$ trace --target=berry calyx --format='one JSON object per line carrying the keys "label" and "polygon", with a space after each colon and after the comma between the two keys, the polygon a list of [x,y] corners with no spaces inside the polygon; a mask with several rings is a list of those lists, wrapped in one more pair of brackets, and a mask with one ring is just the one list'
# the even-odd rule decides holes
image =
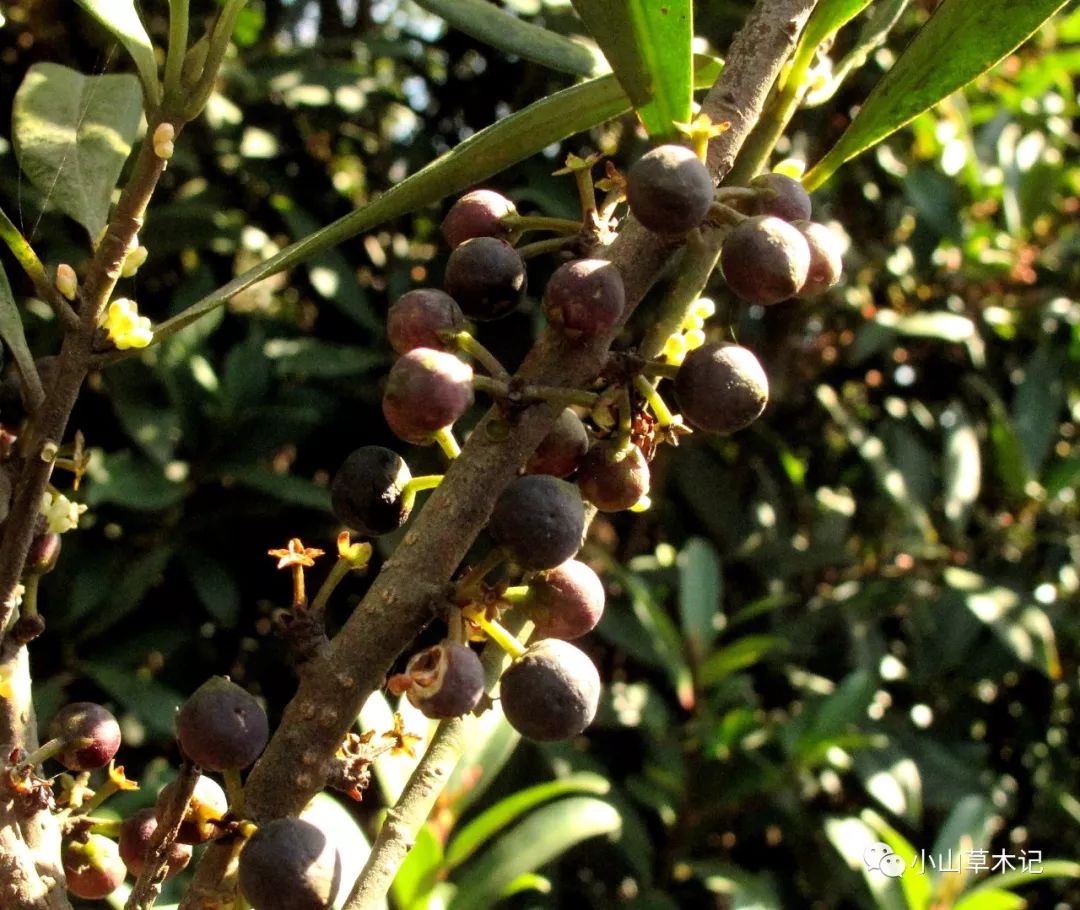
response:
{"label": "berry calyx", "polygon": [[401,439],[416,444],[430,444],[436,432],[453,424],[473,403],[473,369],[452,354],[428,348],[416,348],[399,358],[391,368],[383,398],[383,413],[391,430]]}
{"label": "berry calyx", "polygon": [[441,719],[464,715],[475,708],[484,690],[484,672],[480,659],[472,649],[460,643],[445,640],[439,644],[417,653],[408,662],[405,672],[410,684],[406,691],[407,699],[428,718]]}
{"label": "berry calyx", "polygon": [[564,478],[574,472],[589,446],[589,438],[588,433],[582,421],[572,409],[566,407],[552,428],[526,463],[525,472],[529,474],[544,474]]}
{"label": "berry calyx", "polygon": [[812,208],[810,196],[799,181],[780,173],[766,173],[753,178],[749,186],[759,191],[754,206],[756,214],[774,216],[789,222],[810,218]]}
{"label": "berry calyx", "polygon": [[596,259],[584,259],[563,264],[552,275],[545,289],[543,300],[543,309],[550,323],[562,334],[572,339],[593,338],[613,328],[621,317],[625,308],[625,290],[621,273],[613,263]]}
{"label": "berry calyx", "polygon": [[446,343],[444,333],[456,333],[465,329],[465,318],[458,304],[449,294],[434,288],[422,288],[410,291],[401,296],[390,308],[387,315],[387,334],[392,347],[399,354],[404,354],[415,348],[423,347],[441,350],[453,350],[453,345]]}
{"label": "berry calyx", "polygon": [[215,771],[240,770],[252,764],[265,748],[269,735],[268,721],[265,712],[254,697],[226,677],[216,676],[202,684],[180,708],[176,718],[177,738],[185,754],[203,768]]}
{"label": "berry calyx", "polygon": [[239,890],[255,910],[325,910],[333,904],[340,886],[341,860],[337,850],[318,827],[303,819],[288,817],[276,819],[260,826],[244,846],[239,858]]}
{"label": "berry calyx", "polygon": [[501,219],[517,213],[512,201],[497,192],[486,189],[478,189],[466,193],[452,205],[441,225],[441,232],[449,247],[453,249],[468,240],[479,237],[490,237],[505,239],[510,235],[511,230]]}
{"label": "berry calyx", "polygon": [[50,723],[49,734],[51,739],[59,740],[62,745],[55,757],[70,771],[89,771],[105,766],[115,755],[121,743],[121,731],[115,717],[102,706],[87,702],[76,702],[62,707]]}
{"label": "berry calyx", "polygon": [[626,195],[632,213],[643,226],[654,233],[674,235],[684,234],[701,224],[709,210],[714,197],[714,185],[707,168],[690,148],[671,144],[657,147],[644,155],[629,170],[626,177]]}
{"label": "berry calyx", "polygon": [[799,220],[791,223],[806,239],[810,254],[810,263],[807,276],[796,296],[802,299],[816,296],[828,290],[838,282],[842,273],[842,261],[839,239],[824,225],[813,221]]}
{"label": "berry calyx", "polygon": [[[158,826],[155,810],[151,807],[140,810],[125,819],[120,829],[119,842],[119,854],[128,871],[136,877],[141,873],[149,857],[152,837]],[[168,849],[165,864],[165,879],[169,879],[180,873],[188,864],[192,855],[192,846],[174,841]]]}
{"label": "berry calyx", "polygon": [[576,485],[547,475],[524,475],[511,482],[496,501],[489,526],[490,534],[522,568],[534,570],[552,568],[573,556],[579,549],[585,526],[584,504]]}
{"label": "berry calyx", "polygon": [[539,573],[531,578],[523,603],[535,627],[534,635],[539,638],[575,639],[592,630],[600,620],[605,606],[605,589],[597,574],[587,565],[576,560],[569,560],[560,565]]}
{"label": "berry calyx", "polygon": [[120,857],[118,846],[115,841],[98,834],[88,834],[81,838],[69,840],[62,846],[61,857],[68,891],[75,896],[87,900],[98,900],[106,897],[118,888],[126,876],[126,868]]}
{"label": "berry calyx", "polygon": [[411,512],[411,503],[406,504],[405,489],[411,478],[411,473],[406,463],[398,454],[387,448],[379,446],[366,446],[353,451],[345,460],[335,475],[331,484],[331,508],[335,517],[353,531],[366,536],[378,536],[396,530],[406,522]]}
{"label": "berry calyx", "polygon": [[501,705],[508,722],[525,737],[540,741],[564,740],[580,734],[595,718],[600,692],[600,678],[595,666],[585,653],[573,645],[556,638],[548,638],[530,646],[525,653],[513,661],[502,676],[500,686]]}
{"label": "berry calyx", "polygon": [[760,363],[751,351],[735,344],[709,343],[689,353],[676,374],[674,383],[676,396],[682,415],[694,428],[707,432],[727,434],[744,428],[760,416],[768,401],[768,379]]}
{"label": "berry calyx", "polygon": [[720,263],[726,283],[736,295],[750,303],[768,305],[789,299],[799,292],[807,277],[810,264],[810,251],[806,240],[797,228],[774,216],[765,215],[748,218],[734,227],[725,239],[721,250]]}
{"label": "berry calyx", "polygon": [[512,246],[504,240],[493,237],[477,237],[466,241],[452,251],[448,259],[444,276],[444,288],[458,303],[461,309],[468,317],[479,321],[494,320],[506,315],[519,305],[525,293],[527,280],[524,262]]}
{"label": "berry calyx", "polygon": [[[224,790],[214,780],[202,775],[196,783],[195,788],[177,835],[177,843],[197,846],[217,836],[221,830],[218,824],[225,816],[228,810],[228,801]],[[179,784],[174,780],[165,786],[159,793],[155,807],[155,817],[160,824],[164,813],[170,804]]]}
{"label": "berry calyx", "polygon": [[614,512],[630,508],[649,492],[650,476],[648,464],[641,450],[635,445],[623,446],[613,440],[606,440],[595,444],[582,460],[578,470],[577,481],[583,497],[603,512]]}

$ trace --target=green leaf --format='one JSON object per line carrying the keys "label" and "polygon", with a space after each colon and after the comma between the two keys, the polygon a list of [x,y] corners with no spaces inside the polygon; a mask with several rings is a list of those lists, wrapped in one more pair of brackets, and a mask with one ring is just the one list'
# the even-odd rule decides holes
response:
{"label": "green leaf", "polygon": [[1024,378],[1017,389],[1011,408],[1012,422],[1023,449],[1027,465],[1036,475],[1040,473],[1056,438],[1066,399],[1064,379],[1065,350],[1045,342],[1034,353],[1025,365]]}
{"label": "green leaf", "polygon": [[[830,842],[851,869],[861,872],[867,886],[874,898],[876,910],[919,910],[908,905],[899,880],[884,875],[879,869],[871,870],[866,861],[867,850],[883,840],[881,834],[860,817],[830,818],[825,823],[825,832]],[[906,865],[908,857],[902,855],[892,848],[894,853],[902,858]],[[904,875],[911,875],[910,870]]]}
{"label": "green leaf", "polygon": [[696,662],[700,662],[712,644],[720,627],[723,590],[723,581],[719,557],[714,548],[705,538],[696,537],[690,539],[678,557],[679,581],[679,592],[678,601],[683,632],[689,653]]}
{"label": "green leaf", "polygon": [[238,484],[268,495],[288,504],[325,512],[329,511],[329,492],[327,488],[297,475],[280,474],[265,468],[253,467],[240,468],[234,478]]}
{"label": "green leaf", "polygon": [[142,605],[145,597],[159,582],[173,554],[173,547],[162,544],[136,557],[124,560],[122,574],[111,583],[105,600],[80,626],[74,638],[78,640],[90,639],[108,630]]}
{"label": "green leaf", "polygon": [[133,0],[76,0],[81,6],[119,39],[134,61],[147,96],[152,104],[159,104],[160,98],[156,60],[150,39],[138,15]]}
{"label": "green leaf", "polygon": [[785,637],[761,634],[744,636],[731,644],[718,649],[708,657],[700,667],[699,682],[702,687],[707,688],[714,686],[733,674],[756,664],[771,651],[783,648],[788,643]]}
{"label": "green leaf", "polygon": [[163,466],[172,460],[181,437],[180,420],[167,392],[154,370],[141,361],[132,359],[118,363],[104,373],[108,397],[117,418],[129,436],[149,458]]}
{"label": "green leaf", "polygon": [[676,134],[673,123],[690,121],[692,102],[692,60],[693,10],[691,0],[667,0],[661,4],[653,0],[582,0],[572,0],[573,6],[600,47],[652,138],[670,137]]}
{"label": "green leaf", "polygon": [[24,376],[36,372],[36,367],[25,337],[22,320],[9,282],[2,264],[0,262],[0,336],[12,354],[19,372]]}
{"label": "green leaf", "polygon": [[79,665],[82,671],[113,698],[136,716],[156,736],[171,738],[175,735],[174,721],[175,713],[185,699],[180,693],[130,667],[119,666],[114,662],[100,662],[86,661]]}
{"label": "green leaf", "polygon": [[544,28],[525,21],[484,0],[416,0],[417,5],[442,18],[453,27],[508,54],[512,54],[562,72],[585,77],[595,76],[604,67],[603,60],[584,45]]}
{"label": "green leaf", "polygon": [[830,741],[856,728],[861,727],[866,719],[866,712],[877,687],[877,679],[865,670],[859,669],[851,672],[840,681],[833,692],[818,702],[813,711],[808,728],[800,738],[796,748],[799,755],[804,761],[812,761]]}
{"label": "green leaf", "polygon": [[[931,881],[924,871],[915,869],[911,865],[913,860],[919,856],[914,846],[895,829],[876,813],[870,810],[864,810],[861,814],[861,820],[872,828],[878,836],[904,863],[906,868],[898,879],[908,910],[925,910],[929,907],[933,891]],[[879,871],[866,868],[867,879],[871,876],[882,878],[886,877]]]}
{"label": "green leaf", "polygon": [[1052,878],[1067,878],[1080,879],[1080,863],[1067,860],[1047,860],[1042,862],[1039,871],[1018,869],[989,877],[971,889],[969,894],[975,894],[994,889],[1014,888],[1026,884],[1036,883]]}
{"label": "green leaf", "polygon": [[275,372],[281,376],[308,378],[343,378],[361,375],[386,367],[388,360],[387,355],[367,347],[339,345],[314,339],[293,339],[275,338],[266,342],[262,352],[273,364]]}
{"label": "green leaf", "polygon": [[241,607],[241,601],[239,589],[227,564],[216,557],[204,551],[192,548],[183,550],[180,557],[194,592],[212,618],[224,626],[233,628],[238,621]]}
{"label": "green leaf", "polygon": [[1033,34],[1044,21],[1065,5],[1066,0],[1033,0],[1020,4],[1012,0],[943,0],[926,24],[872,91],[848,128],[829,152],[808,172],[803,181],[809,191],[818,188],[845,162],[876,144],[926,110],[992,67]]}
{"label": "green leaf", "polygon": [[621,828],[621,817],[613,805],[595,798],[582,796],[563,799],[538,809],[492,844],[473,864],[463,870],[458,880],[458,890],[449,906],[449,910],[471,910],[475,908],[492,906],[497,898],[521,875],[535,871],[583,840],[600,835],[617,835]]}
{"label": "green leaf", "polygon": [[815,8],[803,31],[798,47],[792,59],[791,72],[804,74],[808,69],[819,46],[869,5],[872,0],[821,0]]}
{"label": "green leaf", "polygon": [[520,741],[520,735],[505,719],[500,705],[497,701],[492,708],[471,719],[465,747],[462,757],[452,773],[444,790],[446,810],[455,818],[461,818],[471,805],[483,796],[511,757]]}
{"label": "green leaf", "polygon": [[424,825],[417,833],[412,848],[398,869],[392,884],[392,892],[395,905],[404,910],[411,907],[417,910],[430,906],[430,892],[437,882],[443,859],[442,844],[429,825]]}
{"label": "green leaf", "polygon": [[[989,846],[995,819],[997,814],[990,800],[980,795],[968,795],[958,801],[942,825],[932,848],[931,855],[936,858],[944,858],[949,865],[959,865],[961,855],[976,850],[986,850]],[[935,890],[941,885],[944,874],[943,869],[929,869],[929,876]]]}
{"label": "green leaf", "polygon": [[1028,906],[1028,902],[1021,897],[1011,892],[997,889],[991,889],[961,896],[953,906],[953,910],[1021,910]]}
{"label": "green leaf", "polygon": [[945,429],[945,447],[943,464],[944,510],[947,519],[957,528],[964,525],[979,494],[982,482],[981,459],[977,433],[973,422],[967,410],[957,402],[949,407],[951,422]]}
{"label": "green leaf", "polygon": [[62,211],[82,225],[94,240],[106,225],[112,194],[131,149],[141,116],[141,98],[137,79],[127,74],[113,74],[87,77],[72,69],[52,63],[38,63],[30,67],[14,98],[12,117],[13,142],[19,165],[34,186]]}
{"label": "green leaf", "polygon": [[445,864],[448,869],[452,869],[464,863],[500,831],[512,824],[537,806],[561,796],[576,793],[604,795],[610,790],[610,783],[600,775],[583,772],[562,779],[532,786],[506,797],[465,826],[452,839],[446,851]]}
{"label": "green leaf", "polygon": [[732,910],[781,910],[782,905],[770,878],[763,874],[754,874],[731,864],[709,859],[689,862],[692,878],[699,879],[707,890],[724,898],[723,906]]}
{"label": "green leaf", "polygon": [[161,466],[134,456],[130,452],[104,453],[98,448],[91,452],[87,475],[91,482],[88,486],[84,501],[91,509],[107,503],[127,509],[141,511],[160,511],[171,507],[182,501],[187,492],[185,485],[168,479],[163,472]]}

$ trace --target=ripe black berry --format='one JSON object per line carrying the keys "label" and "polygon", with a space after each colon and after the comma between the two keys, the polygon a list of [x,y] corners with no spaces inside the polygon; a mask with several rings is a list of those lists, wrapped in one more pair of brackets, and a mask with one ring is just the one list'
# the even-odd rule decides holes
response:
{"label": "ripe black berry", "polygon": [[539,638],[575,639],[592,630],[600,620],[605,604],[605,592],[603,584],[593,570],[578,560],[569,560],[560,565],[536,574],[530,581],[525,604],[529,617],[535,625],[535,635]]}
{"label": "ripe black berry", "polygon": [[392,347],[399,354],[404,354],[415,348],[423,347],[444,350],[450,349],[439,333],[446,332],[459,332],[465,329],[465,320],[460,308],[454,299],[440,289],[422,288],[410,291],[401,296],[389,309],[387,317],[387,334]]}
{"label": "ripe black berry", "polygon": [[405,672],[411,679],[413,685],[406,691],[407,699],[427,717],[440,719],[464,715],[475,708],[484,690],[484,674],[483,667],[477,654],[467,646],[445,639],[439,644],[419,652],[409,660]]}
{"label": "ripe black berry", "polygon": [[[228,809],[227,797],[221,787],[214,780],[202,775],[196,783],[195,789],[180,827],[177,839],[180,844],[195,845],[203,843],[217,836],[220,832],[219,826],[215,823],[224,818]],[[165,786],[159,793],[155,807],[155,818],[160,822],[177,789],[177,783],[175,779]]]}
{"label": "ripe black berry", "polygon": [[799,181],[780,173],[766,173],[756,177],[750,182],[750,186],[761,191],[756,199],[755,212],[760,215],[771,215],[790,222],[811,217],[811,199]]}
{"label": "ripe black berry", "polygon": [[810,263],[810,254],[807,242],[798,229],[775,216],[755,216],[744,220],[734,227],[724,241],[721,252],[720,263],[727,284],[736,295],[750,303],[769,305],[791,298],[798,292],[806,279]]}
{"label": "ripe black berry", "polygon": [[227,678],[218,676],[210,679],[200,686],[181,707],[176,718],[177,737],[185,754],[203,768],[215,771],[240,770],[252,764],[265,748],[269,734],[266,713],[253,696]]}
{"label": "ripe black berry", "polygon": [[687,421],[698,430],[716,433],[732,433],[747,426],[760,416],[768,402],[768,381],[764,371],[754,354],[746,348],[732,344],[709,343],[689,353],[676,374],[674,385],[679,408]]}
{"label": "ripe black berry", "polygon": [[444,238],[452,250],[466,241],[478,237],[493,237],[501,239],[508,237],[512,230],[500,221],[504,216],[516,214],[516,208],[510,200],[494,191],[482,188],[467,193],[455,202],[442,222],[441,229]]}
{"label": "ripe black berry", "polygon": [[612,328],[617,323],[625,308],[625,290],[621,274],[616,266],[606,260],[584,259],[563,264],[552,275],[545,289],[543,300],[543,309],[550,323],[564,335],[571,338],[592,338]]}
{"label": "ripe black berry", "polygon": [[624,448],[614,441],[606,440],[595,444],[581,461],[576,479],[583,497],[604,512],[620,511],[631,507],[649,492],[650,473],[648,464],[640,449],[635,445]]}
{"label": "ripe black berry", "polygon": [[[121,826],[119,840],[119,854],[128,871],[134,876],[138,876],[146,864],[153,835],[158,825],[155,810],[151,808],[145,808],[136,812],[127,818]],[[174,841],[168,849],[165,868],[165,878],[169,879],[180,873],[188,864],[192,855],[191,846]]]}
{"label": "ripe black berry", "polygon": [[98,834],[88,834],[83,837],[66,841],[62,847],[61,858],[66,878],[67,890],[77,897],[88,900],[97,900],[106,897],[118,888],[126,876],[126,868],[120,857],[117,843]]}
{"label": "ripe black berry", "polygon": [[403,493],[411,474],[405,461],[392,450],[378,446],[365,446],[354,451],[347,457],[335,475],[331,485],[331,508],[336,518],[349,528],[364,536],[376,536],[388,533],[402,526],[408,518],[411,510],[406,508]]}
{"label": "ripe black berry", "polygon": [[713,201],[714,185],[706,167],[689,148],[678,145],[665,145],[649,151],[631,167],[627,175],[627,199],[632,213],[642,225],[652,232],[663,234],[683,234],[698,226],[704,219]]}
{"label": "ripe black berry", "polygon": [[444,276],[444,289],[455,299],[468,317],[481,321],[497,319],[506,315],[520,303],[525,292],[527,279],[524,262],[511,245],[504,240],[492,237],[476,237],[461,244],[449,255]]}
{"label": "ripe black berry", "polygon": [[585,524],[584,506],[578,489],[574,484],[546,475],[526,475],[513,480],[498,498],[493,511],[489,527],[492,536],[522,568],[535,570],[554,567],[573,556],[580,546]]}
{"label": "ripe black berry", "polygon": [[65,745],[56,759],[70,771],[85,771],[103,767],[114,757],[121,743],[121,731],[116,719],[109,711],[97,704],[86,702],[76,702],[63,707],[55,716],[49,728],[49,737],[64,740]]}
{"label": "ripe black berry", "polygon": [[533,740],[548,741],[568,739],[582,732],[595,717],[600,691],[599,675],[591,660],[577,647],[559,639],[549,638],[534,644],[503,673],[500,686],[502,708],[509,723],[523,735]]}
{"label": "ripe black berry", "polygon": [[840,245],[837,237],[824,225],[816,222],[801,220],[792,223],[806,239],[810,253],[810,264],[807,277],[796,296],[803,298],[817,296],[832,287],[838,282],[842,272],[842,263]]}
{"label": "ripe black berry", "polygon": [[260,826],[244,847],[239,858],[239,880],[240,890],[254,910],[325,910],[333,904],[340,886],[341,860],[337,850],[318,827],[302,819],[288,817],[277,819]]}
{"label": "ripe black berry", "polygon": [[545,474],[562,478],[574,472],[589,446],[589,439],[587,431],[581,420],[573,410],[566,408],[560,415],[553,427],[526,463],[525,472],[531,474]]}
{"label": "ripe black berry", "polygon": [[426,348],[417,348],[400,357],[391,368],[383,398],[383,413],[391,430],[401,439],[417,444],[427,444],[435,432],[453,424],[473,403],[472,368],[450,353]]}

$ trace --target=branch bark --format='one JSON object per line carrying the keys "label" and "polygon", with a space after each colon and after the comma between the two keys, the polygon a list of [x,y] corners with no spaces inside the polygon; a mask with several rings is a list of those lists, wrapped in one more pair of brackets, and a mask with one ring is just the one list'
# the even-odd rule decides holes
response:
{"label": "branch bark", "polygon": [[[498,432],[499,415],[493,409],[481,421],[370,590],[326,651],[302,669],[300,684],[264,754],[249,775],[245,788],[245,808],[256,822],[297,814],[325,782],[329,761],[369,695],[381,686],[392,662],[430,620],[445,596],[451,577],[491,513],[496,498],[551,427],[562,408],[539,403],[523,411],[509,434]],[[705,99],[704,110],[715,120],[729,120],[732,127],[710,143],[708,163],[716,178],[727,176],[816,0],[760,0],[734,41],[723,74]],[[585,344],[568,342],[549,329],[541,336],[517,374],[526,383],[579,388],[600,373],[616,331]],[[660,239],[629,218],[610,246],[593,254],[616,263],[625,279],[628,318],[658,277],[679,243]],[[225,849],[216,845],[206,852],[180,910],[211,908],[227,861]]]}

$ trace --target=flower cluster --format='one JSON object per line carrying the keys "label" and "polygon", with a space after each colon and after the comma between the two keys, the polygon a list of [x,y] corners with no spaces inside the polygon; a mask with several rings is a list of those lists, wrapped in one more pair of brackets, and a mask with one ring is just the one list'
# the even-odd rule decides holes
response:
{"label": "flower cluster", "polygon": [[146,317],[139,316],[136,302],[126,298],[120,298],[110,303],[104,324],[109,340],[119,349],[142,348],[149,345],[153,336],[150,320]]}
{"label": "flower cluster", "polygon": [[59,492],[53,491],[47,491],[42,495],[41,513],[46,517],[47,529],[49,533],[61,534],[78,526],[79,517],[88,509],[85,504],[75,503]]}

